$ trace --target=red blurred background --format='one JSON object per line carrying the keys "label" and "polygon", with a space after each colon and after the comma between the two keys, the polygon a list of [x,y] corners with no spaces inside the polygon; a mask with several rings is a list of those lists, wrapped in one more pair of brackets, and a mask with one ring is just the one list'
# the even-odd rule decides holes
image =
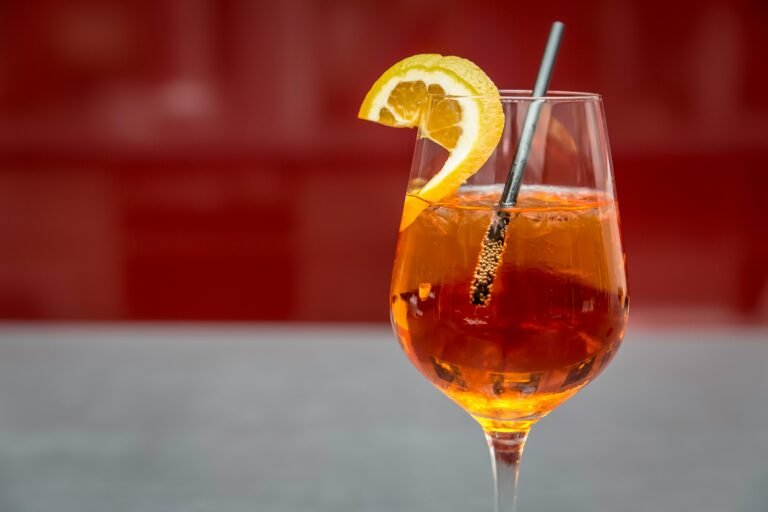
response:
{"label": "red blurred background", "polygon": [[763,201],[768,183],[768,4],[763,0],[628,0],[552,1],[530,8],[508,1],[395,0],[386,2],[293,0],[266,2],[243,0],[87,0],[54,2],[6,0],[0,10],[0,317],[7,319],[384,321],[387,317],[387,289],[397,227],[415,134],[357,121],[356,110],[370,84],[392,63],[412,53],[431,52],[460,55],[477,62],[501,87],[524,88],[532,83],[551,20],[560,19],[568,26],[552,88],[601,92],[605,99],[629,262],[634,316],[655,321],[767,323],[768,319],[768,215]]}

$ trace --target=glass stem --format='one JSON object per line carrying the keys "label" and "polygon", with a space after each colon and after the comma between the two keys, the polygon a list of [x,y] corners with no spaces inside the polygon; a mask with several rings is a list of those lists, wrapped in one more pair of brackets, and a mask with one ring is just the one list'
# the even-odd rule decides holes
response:
{"label": "glass stem", "polygon": [[495,431],[486,431],[485,435],[490,449],[492,467],[494,475],[495,497],[495,512],[514,512],[516,508],[516,503],[519,466],[528,432],[527,428],[525,430],[505,432]]}

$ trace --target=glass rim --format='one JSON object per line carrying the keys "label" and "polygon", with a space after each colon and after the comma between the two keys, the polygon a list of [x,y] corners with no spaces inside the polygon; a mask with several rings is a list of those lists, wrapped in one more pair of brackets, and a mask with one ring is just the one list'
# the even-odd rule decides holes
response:
{"label": "glass rim", "polygon": [[[531,89],[500,89],[499,92],[501,102],[528,101],[542,100],[546,102],[578,102],[601,101],[603,97],[597,93],[574,91],[565,91],[557,90],[547,91],[546,96],[533,96]],[[431,93],[427,92],[428,96],[436,98],[459,99],[486,98],[495,98],[495,95],[471,95],[436,93]]]}

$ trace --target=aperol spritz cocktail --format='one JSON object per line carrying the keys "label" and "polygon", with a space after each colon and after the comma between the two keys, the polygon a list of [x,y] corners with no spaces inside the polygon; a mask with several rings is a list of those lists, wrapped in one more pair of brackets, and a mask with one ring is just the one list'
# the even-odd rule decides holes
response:
{"label": "aperol spritz cocktail", "polygon": [[495,484],[495,512],[514,512],[519,464],[530,427],[593,380],[615,356],[624,335],[629,303],[616,195],[602,99],[598,94],[546,91],[562,24],[554,23],[534,91],[499,90],[480,68],[464,58],[434,54],[413,55],[393,65],[373,83],[361,106],[358,117],[388,126],[419,129],[400,225],[390,295],[391,318],[396,335],[408,359],[432,383],[480,423],[491,451]]}
{"label": "aperol spritz cocktail", "polygon": [[523,187],[517,207],[511,210],[505,250],[495,278],[491,299],[484,305],[475,305],[470,296],[480,246],[499,199],[501,185],[463,187],[455,194],[438,203],[429,205],[399,236],[391,292],[391,314],[396,333],[408,358],[429,380],[473,416],[487,429],[518,429],[528,426],[578,391],[606,366],[621,342],[627,315],[628,298],[615,200],[607,194],[586,188],[535,186]]}

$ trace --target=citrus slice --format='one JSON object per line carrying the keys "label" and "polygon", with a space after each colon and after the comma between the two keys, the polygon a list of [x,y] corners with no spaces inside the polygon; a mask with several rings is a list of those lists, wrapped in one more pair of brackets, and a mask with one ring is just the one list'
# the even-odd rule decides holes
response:
{"label": "citrus slice", "polygon": [[423,186],[410,192],[406,197],[400,229],[406,229],[429,204],[440,200],[454,192],[485,163],[499,142],[505,122],[498,89],[483,71],[473,63],[463,58],[433,54],[421,54],[404,59],[387,70],[374,84],[367,94],[358,114],[359,118],[394,127],[418,127],[422,136],[428,138],[448,150],[450,154],[440,170]]}

